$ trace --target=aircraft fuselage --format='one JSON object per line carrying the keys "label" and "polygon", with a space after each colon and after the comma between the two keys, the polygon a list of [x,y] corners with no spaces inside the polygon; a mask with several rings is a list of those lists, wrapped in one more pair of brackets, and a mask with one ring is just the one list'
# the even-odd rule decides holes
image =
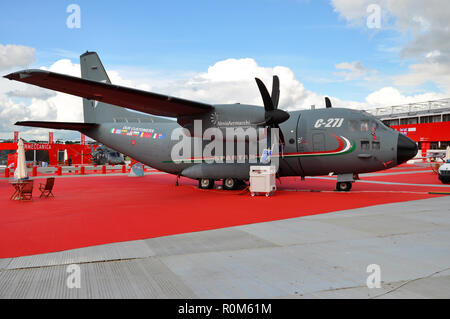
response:
{"label": "aircraft fuselage", "polygon": [[[285,145],[279,157],[279,176],[310,176],[334,174],[356,174],[377,171],[393,167],[413,157],[417,151],[415,143],[392,129],[385,126],[382,122],[365,112],[341,108],[320,109],[289,112],[290,118],[279,126],[285,136]],[[137,123],[101,123],[97,128],[84,132],[88,136],[145,164],[162,171],[178,175],[183,175],[193,178],[199,177],[221,179],[225,176],[243,179],[248,178],[248,163],[242,165],[236,164],[227,165],[221,164],[220,169],[214,169],[214,165],[205,166],[198,168],[187,169],[200,163],[198,162],[180,163],[174,162],[170,152],[179,141],[171,138],[173,131],[182,127],[176,121],[171,122]],[[211,125],[227,124],[237,125],[228,121],[217,121],[217,111],[206,116]],[[260,107],[239,105],[240,109],[253,110],[253,115],[264,110]],[[250,126],[243,113],[238,124],[245,128]],[[216,106],[219,111],[226,109],[226,105]],[[205,141],[201,142],[204,149],[209,141]],[[205,168],[212,167],[208,172]],[[195,136],[191,139],[200,139]]]}

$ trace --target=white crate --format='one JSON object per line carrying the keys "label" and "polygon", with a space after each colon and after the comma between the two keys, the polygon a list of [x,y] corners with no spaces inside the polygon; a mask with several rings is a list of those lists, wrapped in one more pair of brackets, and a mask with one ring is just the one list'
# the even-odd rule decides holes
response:
{"label": "white crate", "polygon": [[250,166],[250,191],[252,196],[258,193],[265,193],[267,197],[272,194],[276,191],[276,176],[275,178],[276,170],[276,166]]}

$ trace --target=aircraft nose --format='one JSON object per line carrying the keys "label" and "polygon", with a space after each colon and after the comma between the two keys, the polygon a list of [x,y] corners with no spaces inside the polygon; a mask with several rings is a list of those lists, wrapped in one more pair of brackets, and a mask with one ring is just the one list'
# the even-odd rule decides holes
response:
{"label": "aircraft nose", "polygon": [[412,158],[417,154],[418,150],[417,144],[414,141],[407,137],[402,134],[398,134],[397,155],[397,164],[400,164],[405,162]]}

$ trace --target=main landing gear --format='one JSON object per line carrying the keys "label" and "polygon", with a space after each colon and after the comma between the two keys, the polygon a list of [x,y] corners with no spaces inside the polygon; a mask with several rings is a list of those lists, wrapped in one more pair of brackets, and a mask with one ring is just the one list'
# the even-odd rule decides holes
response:
{"label": "main landing gear", "polygon": [[199,188],[202,189],[210,189],[214,187],[214,183],[215,183],[214,179],[210,179],[204,178],[203,179],[199,179]]}
{"label": "main landing gear", "polygon": [[[223,178],[222,186],[224,190],[233,190],[238,189],[247,184],[242,180],[237,179],[233,178],[225,178],[224,180]],[[215,181],[214,179],[203,178],[198,180],[199,184],[198,183],[200,189],[211,189],[214,187]]]}
{"label": "main landing gear", "polygon": [[233,178],[225,178],[222,183],[224,191],[225,190],[232,190],[236,188],[238,183],[238,180]]}

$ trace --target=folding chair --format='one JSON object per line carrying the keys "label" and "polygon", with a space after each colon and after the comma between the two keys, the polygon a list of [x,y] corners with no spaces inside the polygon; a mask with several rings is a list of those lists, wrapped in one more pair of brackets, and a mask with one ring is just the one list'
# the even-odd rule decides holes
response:
{"label": "folding chair", "polygon": [[48,197],[51,195],[53,198],[54,196],[52,192],[52,191],[54,184],[55,178],[54,177],[48,178],[47,177],[46,183],[40,183],[39,189],[41,192],[40,198],[41,197]]}
{"label": "folding chair", "polygon": [[29,181],[25,181],[23,186],[21,190],[18,195],[20,200],[32,200],[32,196],[34,181],[32,180],[27,180]]}

